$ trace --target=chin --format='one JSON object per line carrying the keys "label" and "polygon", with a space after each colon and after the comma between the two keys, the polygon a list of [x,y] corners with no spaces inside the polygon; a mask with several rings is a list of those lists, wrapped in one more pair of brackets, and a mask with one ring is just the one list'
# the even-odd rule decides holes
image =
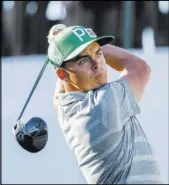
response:
{"label": "chin", "polygon": [[107,84],[107,80],[101,80],[103,81],[99,81],[99,83],[97,83],[93,89],[97,89],[102,87],[103,86]]}
{"label": "chin", "polygon": [[95,78],[91,84],[89,84],[91,85],[87,87],[85,91],[95,90],[107,84],[108,82],[106,77],[103,78],[103,75],[101,79],[100,77],[102,76]]}

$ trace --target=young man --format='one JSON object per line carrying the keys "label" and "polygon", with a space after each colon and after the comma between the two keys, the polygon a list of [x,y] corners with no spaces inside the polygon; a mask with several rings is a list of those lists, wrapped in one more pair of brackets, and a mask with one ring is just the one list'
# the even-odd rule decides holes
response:
{"label": "young man", "polygon": [[[149,184],[164,183],[161,177],[159,167],[154,157],[152,149],[142,128],[136,117],[140,112],[138,104],[141,99],[150,75],[150,68],[146,62],[121,48],[108,44],[114,40],[112,36],[97,37],[91,29],[86,29],[80,26],[74,26],[66,28],[64,27],[62,31],[52,30],[48,52],[49,59],[56,70],[56,74],[59,79],[54,100],[54,104],[56,108],[60,125],[66,140],[69,146],[75,154],[78,164],[88,184],[134,184],[138,183]],[[115,70],[122,72],[120,78],[115,81],[108,82],[107,77],[107,64]]]}

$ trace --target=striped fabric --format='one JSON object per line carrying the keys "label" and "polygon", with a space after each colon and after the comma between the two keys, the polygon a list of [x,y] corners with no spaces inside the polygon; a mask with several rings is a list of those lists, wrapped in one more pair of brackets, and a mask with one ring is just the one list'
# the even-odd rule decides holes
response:
{"label": "striped fabric", "polygon": [[58,99],[58,110],[57,110],[61,128],[68,144],[76,156],[77,162],[83,174],[86,179],[87,183],[92,184],[145,184],[149,183],[154,184],[160,183],[164,184],[164,181],[162,180],[158,164],[154,156],[152,148],[135,115],[140,113],[140,109],[134,99],[128,83],[123,80],[117,80],[119,81],[110,82],[104,86],[94,91],[90,91],[86,93],[78,92],[59,94]]}

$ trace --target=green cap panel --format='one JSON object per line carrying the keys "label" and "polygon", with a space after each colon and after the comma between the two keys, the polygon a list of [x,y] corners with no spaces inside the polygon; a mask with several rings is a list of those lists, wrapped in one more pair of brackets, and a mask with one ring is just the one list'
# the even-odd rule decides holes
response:
{"label": "green cap panel", "polygon": [[81,26],[74,26],[66,28],[59,33],[58,34],[50,44],[48,50],[48,54],[49,58],[56,67],[60,67],[63,61],[66,61],[71,59],[75,57],[81,53],[88,45],[95,41],[99,41],[98,42],[104,39],[105,40],[104,44],[106,44],[112,41],[113,41],[114,38],[112,36],[108,36],[100,37],[98,38],[92,30],[91,28],[87,29]]}

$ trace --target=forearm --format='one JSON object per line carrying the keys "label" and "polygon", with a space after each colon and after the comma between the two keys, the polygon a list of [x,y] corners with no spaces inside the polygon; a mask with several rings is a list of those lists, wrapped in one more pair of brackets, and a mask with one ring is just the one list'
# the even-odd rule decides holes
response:
{"label": "forearm", "polygon": [[147,67],[149,67],[148,66],[145,61],[129,52],[127,50],[117,47],[113,45],[108,44],[104,46],[102,46],[102,50],[106,60],[107,64],[111,67],[117,71],[123,71],[125,69],[126,71],[133,70],[142,70],[142,68]]}
{"label": "forearm", "polygon": [[145,87],[148,81],[150,75],[150,71],[151,71],[149,66],[145,61],[140,58],[121,48],[114,46],[110,45],[107,45],[103,46],[103,53],[105,57],[107,64],[114,69],[122,72],[120,76],[120,79],[124,79],[128,81],[129,84],[134,96],[136,101],[139,102],[143,94],[144,90]]}

